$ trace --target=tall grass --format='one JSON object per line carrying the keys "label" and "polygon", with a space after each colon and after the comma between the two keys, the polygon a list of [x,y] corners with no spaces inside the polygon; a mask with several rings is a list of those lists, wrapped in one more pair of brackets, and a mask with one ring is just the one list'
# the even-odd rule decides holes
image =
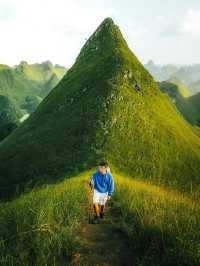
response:
{"label": "tall grass", "polygon": [[119,209],[120,213],[119,218],[120,226],[127,234],[130,240],[130,244],[135,255],[135,265],[164,265],[183,265],[187,266],[196,265],[200,265],[200,207],[195,201],[177,192],[170,191],[141,181],[137,181],[130,178],[114,174],[116,183],[116,190],[113,198],[115,207]]}
{"label": "tall grass", "polygon": [[37,188],[14,201],[0,204],[0,265],[8,266],[13,265],[27,266],[28,265],[65,265],[70,259],[72,253],[78,245],[77,231],[81,223],[85,222],[87,211],[87,202],[86,183],[89,173],[85,172],[84,174],[64,181],[56,185],[47,185],[42,188]]}
{"label": "tall grass", "polygon": [[[22,266],[28,265],[41,266],[48,265],[59,266],[66,265],[70,262],[73,252],[76,252],[80,242],[79,235],[81,224],[87,222],[88,206],[88,201],[86,188],[87,182],[93,170],[92,169],[55,185],[46,185],[41,188],[36,188],[31,192],[25,194],[14,201],[0,204],[0,265],[9,266],[19,265]],[[119,175],[114,169],[112,172],[115,182],[115,190],[111,202],[115,209],[119,210],[117,218],[119,223],[115,224],[127,234],[135,258],[133,265],[142,266],[180,266],[196,266],[200,264],[200,208],[197,201],[193,198],[172,190],[159,187],[146,182],[140,181],[124,175]]]}

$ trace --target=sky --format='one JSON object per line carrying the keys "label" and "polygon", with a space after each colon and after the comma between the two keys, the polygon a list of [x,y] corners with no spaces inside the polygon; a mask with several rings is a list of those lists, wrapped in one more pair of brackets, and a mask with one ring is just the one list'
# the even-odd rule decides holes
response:
{"label": "sky", "polygon": [[163,1],[159,0],[95,0],[75,0],[71,1],[65,0],[0,0],[0,63],[4,64],[13,65],[19,64],[23,60],[29,63],[42,62],[48,60],[54,63],[69,67],[73,64],[81,48],[85,42],[96,29],[101,22],[107,17],[112,17],[114,21],[120,28],[129,46],[143,64],[151,59],[158,64],[166,64],[170,63],[182,65],[189,64],[200,63],[200,0],[167,0]]}

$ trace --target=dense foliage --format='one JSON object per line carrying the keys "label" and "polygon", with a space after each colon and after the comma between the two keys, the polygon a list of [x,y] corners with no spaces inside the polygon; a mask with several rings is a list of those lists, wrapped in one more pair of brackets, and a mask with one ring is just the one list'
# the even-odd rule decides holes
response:
{"label": "dense foliage", "polygon": [[[76,176],[72,176],[59,183],[51,185],[45,185],[40,188],[34,188],[33,190],[10,202],[0,204],[0,265],[8,266],[19,265],[29,266],[34,265],[41,266],[45,265],[50,266],[68,265],[72,255],[77,253],[80,243],[85,241],[78,235],[82,224],[88,222],[88,199],[87,188],[88,180],[95,169],[91,169]],[[134,259],[133,265],[152,266],[190,266],[195,266],[199,265],[200,261],[199,243],[200,239],[200,213],[198,201],[194,199],[193,194],[185,195],[176,191],[153,185],[149,182],[144,182],[133,176],[128,176],[118,172],[111,166],[111,170],[115,181],[115,190],[111,202],[114,212],[110,215],[117,215],[117,220],[112,226],[123,231],[129,240],[129,248],[131,248]],[[112,252],[112,246],[109,254],[113,256]]]}

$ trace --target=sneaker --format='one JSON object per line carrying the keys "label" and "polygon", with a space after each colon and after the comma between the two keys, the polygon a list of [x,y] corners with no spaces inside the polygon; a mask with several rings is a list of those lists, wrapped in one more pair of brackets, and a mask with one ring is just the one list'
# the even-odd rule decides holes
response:
{"label": "sneaker", "polygon": [[103,219],[104,219],[104,212],[100,212],[100,218]]}
{"label": "sneaker", "polygon": [[100,219],[99,218],[98,216],[94,216],[94,219],[92,221],[93,224],[98,224]]}

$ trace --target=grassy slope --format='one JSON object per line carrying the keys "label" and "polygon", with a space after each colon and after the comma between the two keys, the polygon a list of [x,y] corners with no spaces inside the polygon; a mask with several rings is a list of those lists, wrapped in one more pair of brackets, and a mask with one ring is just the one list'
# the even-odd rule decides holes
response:
{"label": "grassy slope", "polygon": [[193,117],[192,117],[196,124],[200,126],[200,92],[188,98],[186,103],[191,109],[192,107],[193,113]]}
{"label": "grassy slope", "polygon": [[[35,96],[42,97],[46,96],[49,91],[55,86],[62,77],[65,74],[66,70],[58,66],[54,67],[51,63],[47,62],[40,64],[34,64],[30,65],[24,62],[23,62],[14,68],[4,65],[0,65],[0,94],[8,97],[13,100],[17,103],[20,108],[24,103],[26,96]],[[50,83],[51,80],[54,79],[54,82]]]}
{"label": "grassy slope", "polygon": [[188,97],[190,96],[190,92],[186,85],[177,78],[175,74],[174,76],[173,76],[168,80],[167,81],[167,82],[176,84],[178,88],[179,92],[180,93],[182,97]]}
{"label": "grassy slope", "polygon": [[131,177],[124,176],[118,173],[114,173],[116,184],[116,192],[114,196],[114,206],[120,210],[119,221],[123,229],[127,234],[131,240],[136,265],[150,265],[154,266],[159,265],[191,265],[199,265],[200,261],[199,245],[200,237],[200,210],[198,202],[193,199],[175,191],[171,191],[148,183],[135,180]]}
{"label": "grassy slope", "polygon": [[[87,221],[87,206],[88,202],[87,193],[87,182],[91,174],[96,169],[91,169],[54,185],[46,185],[40,188],[36,188],[32,191],[11,202],[3,203],[0,204],[0,247],[0,263],[5,266],[16,265],[53,265],[65,265],[70,258],[72,253],[76,251],[79,241],[77,233],[82,223]],[[115,171],[112,171],[115,181],[115,191],[112,200],[115,208],[119,209],[118,223],[116,226],[126,232],[135,256],[135,265],[183,265],[198,265],[200,260],[199,251],[200,225],[198,200],[197,202],[191,197],[187,197],[180,193],[159,187],[146,182],[139,181]]]}
{"label": "grassy slope", "polygon": [[[7,140],[12,146],[12,150],[7,150],[8,145],[5,151],[4,156],[14,150],[18,150],[18,155],[13,165],[13,173],[8,174],[15,175],[15,179],[29,178],[35,175],[40,179],[42,175],[56,177],[66,173],[75,168],[84,168],[88,165],[95,165],[95,150],[99,140],[96,135],[103,130],[98,125],[99,117],[102,111],[102,106],[105,100],[110,93],[111,87],[108,81],[116,71],[117,65],[115,64],[116,52],[113,48],[114,44],[109,32],[103,32],[105,40],[109,40],[102,44],[102,36],[98,36],[99,48],[96,52],[91,53],[91,49],[94,49],[93,44],[87,43],[88,47],[82,51],[75,65],[71,68],[58,86],[52,90],[32,116],[16,131],[16,135],[11,136]],[[26,161],[26,164],[22,165],[20,170],[17,166],[21,160]],[[32,141],[27,141],[32,134]],[[5,172],[9,169],[4,165]],[[86,49],[90,50],[85,55]],[[21,145],[26,142],[28,145]],[[6,177],[2,173],[2,178]],[[42,148],[43,152],[39,152]],[[80,57],[84,54],[83,58]]]}
{"label": "grassy slope", "polygon": [[194,126],[193,129],[196,134],[200,137],[200,127],[196,126]]}
{"label": "grassy slope", "polygon": [[106,157],[113,164],[129,173],[138,175],[144,178],[154,179],[158,183],[166,183],[188,190],[192,183],[198,185],[199,181],[198,177],[200,169],[200,140],[178,113],[167,97],[161,93],[156,83],[128,47],[118,27],[114,25],[111,19],[106,19],[86,43],[82,49],[74,65],[67,73],[63,79],[50,93],[39,106],[37,110],[10,136],[0,145],[0,176],[1,188],[13,193],[12,189],[17,184],[29,181],[34,177],[33,182],[40,182],[46,179],[55,179],[73,171],[80,171],[94,165],[99,158]]}
{"label": "grassy slope", "polygon": [[180,111],[184,118],[188,120],[191,124],[196,125],[200,125],[200,107],[199,103],[200,97],[200,93],[198,93],[192,96],[185,98],[180,92],[180,90],[178,85],[170,82],[160,82],[159,85],[162,91],[170,96],[170,97],[174,102],[178,110]]}
{"label": "grassy slope", "polygon": [[18,105],[19,107],[21,103],[22,103],[25,96],[25,95],[29,95],[30,91],[34,92],[35,88],[35,83],[29,83],[25,77],[22,74],[18,73],[13,69],[9,67],[3,67],[1,64],[0,71],[0,91],[1,95],[4,95],[14,100]]}
{"label": "grassy slope", "polygon": [[[12,103],[12,107],[16,109],[18,114],[22,113],[15,122],[15,126],[10,124],[4,126],[1,118],[1,127],[0,138],[1,140],[11,133],[16,126],[19,122],[20,116],[21,118],[25,112],[30,113],[34,111],[42,100],[58,82],[62,78],[66,71],[66,69],[57,65],[53,66],[50,62],[45,62],[41,64],[34,64],[30,65],[25,62],[21,62],[20,64],[14,68],[12,68],[6,65],[0,65],[0,96],[5,97]],[[5,109],[0,111],[10,119],[11,117],[11,113],[7,108],[7,114]]]}
{"label": "grassy slope", "polygon": [[[161,94],[155,82],[127,47],[124,41],[121,47],[123,61],[122,70],[115,85],[116,93],[109,112],[109,119],[106,118],[103,122],[105,130],[108,132],[105,150],[108,154],[109,159],[114,165],[130,174],[134,173],[144,178],[154,179],[159,183],[167,183],[176,187],[189,189],[191,182],[199,184],[200,156],[200,144],[199,140],[191,130],[189,124],[182,119],[181,115],[178,115],[176,109],[168,100],[165,96]],[[141,89],[138,94],[133,88],[136,81]],[[126,72],[132,73],[132,77],[123,79]]]}
{"label": "grassy slope", "polygon": [[22,115],[23,115],[22,111],[18,108],[14,102],[7,97],[2,95],[0,95],[0,137],[0,141],[8,135],[16,128],[19,123],[19,120]]}
{"label": "grassy slope", "polygon": [[66,180],[55,185],[47,185],[41,188],[36,188],[30,192],[11,202],[4,203],[0,204],[0,264],[5,266],[16,265],[65,265],[69,260],[72,253],[77,246],[77,231],[81,222],[85,222],[87,218],[87,205],[86,178],[88,178],[88,171],[78,176]]}

